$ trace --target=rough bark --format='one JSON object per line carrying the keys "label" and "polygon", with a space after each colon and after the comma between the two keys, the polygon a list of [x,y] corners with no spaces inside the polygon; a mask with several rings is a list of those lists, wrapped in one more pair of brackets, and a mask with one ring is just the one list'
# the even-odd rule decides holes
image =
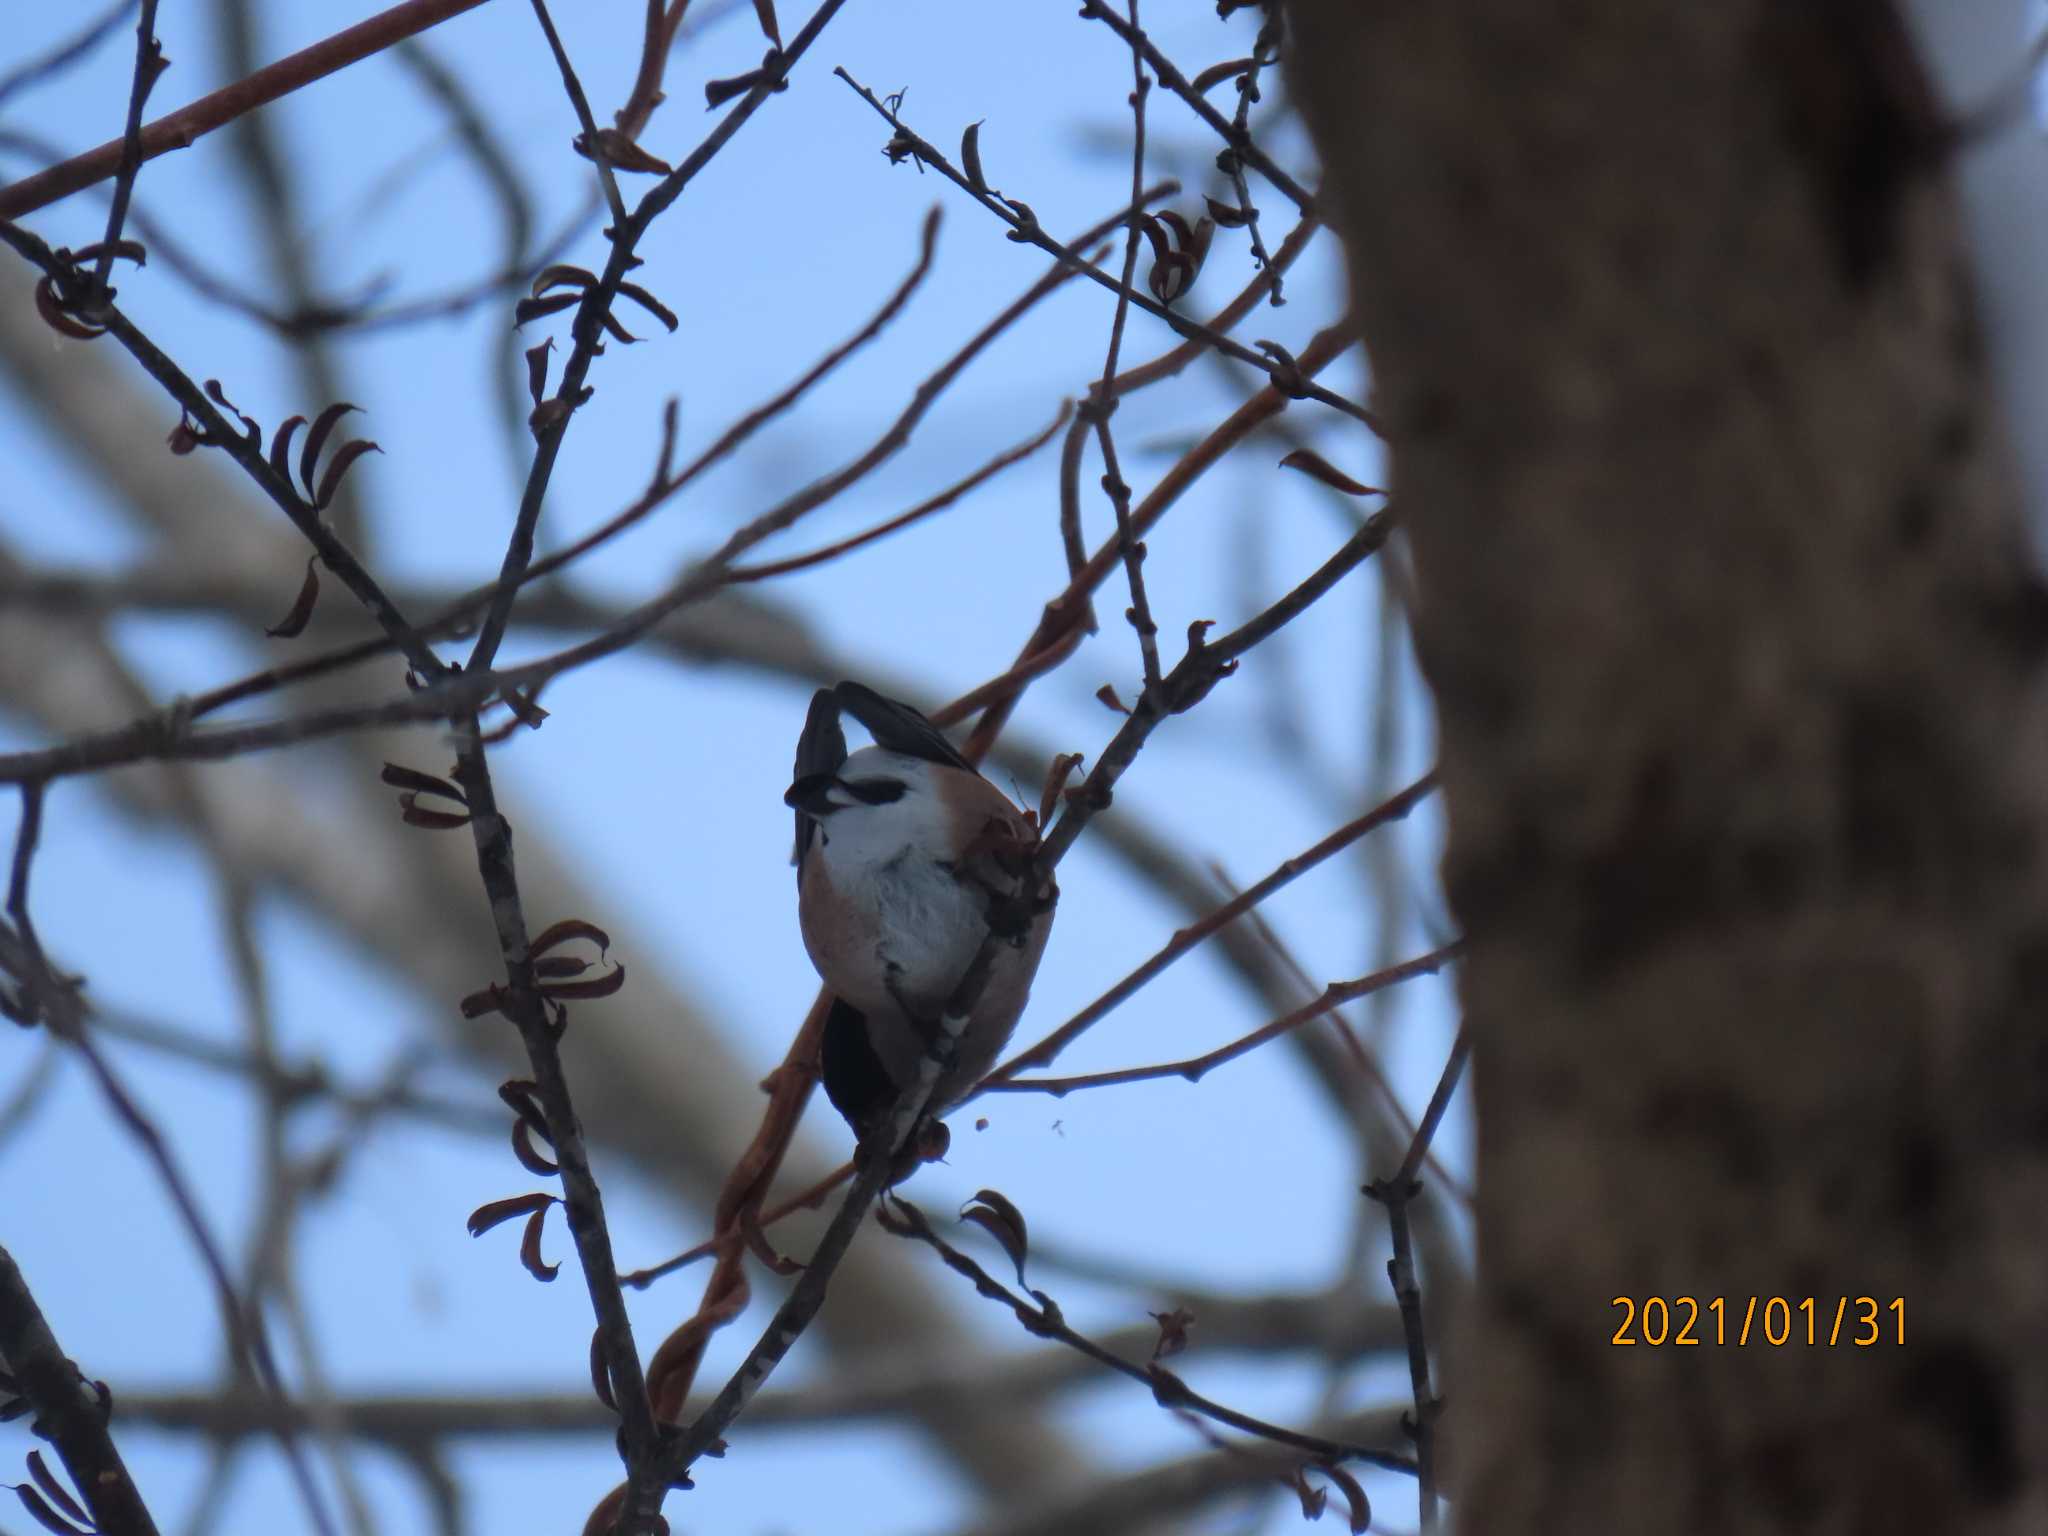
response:
{"label": "rough bark", "polygon": [[[1448,1384],[1452,1493],[1463,1529],[1482,1532],[2040,1532],[2048,1521],[2048,1049],[2039,1014],[2048,968],[2042,684],[2048,597],[2031,571],[1947,187],[1954,154],[1898,19],[1884,4],[1292,0],[1294,86],[1323,156],[1420,583],[1419,643],[1441,716],[1450,899],[1474,945],[1461,984],[1477,1047],[1481,1276]],[[1615,1347],[1615,1296],[1727,1298],[1727,1345]],[[1820,1345],[1776,1347],[1733,1339],[1749,1297],[1817,1298]],[[1839,1295],[1905,1299],[1906,1345],[1827,1346]]]}

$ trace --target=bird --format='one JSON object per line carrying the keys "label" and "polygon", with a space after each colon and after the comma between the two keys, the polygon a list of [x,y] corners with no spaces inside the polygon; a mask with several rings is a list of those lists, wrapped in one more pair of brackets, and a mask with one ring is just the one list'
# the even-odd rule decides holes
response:
{"label": "bird", "polygon": [[[820,1073],[829,1100],[862,1140],[916,1075],[946,1003],[992,929],[1004,940],[959,1040],[955,1062],[941,1076],[926,1109],[926,1126],[943,1139],[938,1120],[994,1065],[1023,1010],[1049,934],[1058,891],[1050,877],[1027,891],[1038,835],[1034,821],[982,775],[924,715],[857,682],[842,681],[813,695],[784,803],[794,808],[799,924],[805,949],[831,997],[821,1041]],[[874,743],[849,754],[840,718],[844,712],[866,729]]]}

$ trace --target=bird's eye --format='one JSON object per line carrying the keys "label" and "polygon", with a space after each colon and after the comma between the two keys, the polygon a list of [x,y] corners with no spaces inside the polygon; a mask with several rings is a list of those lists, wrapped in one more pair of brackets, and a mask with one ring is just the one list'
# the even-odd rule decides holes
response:
{"label": "bird's eye", "polygon": [[868,805],[879,805],[892,803],[902,798],[907,791],[906,781],[890,777],[873,777],[856,780],[841,780],[841,787],[860,801]]}

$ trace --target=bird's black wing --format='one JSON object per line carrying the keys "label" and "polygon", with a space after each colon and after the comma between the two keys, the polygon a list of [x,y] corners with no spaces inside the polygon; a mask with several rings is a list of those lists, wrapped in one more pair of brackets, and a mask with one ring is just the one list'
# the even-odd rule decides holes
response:
{"label": "bird's black wing", "polygon": [[877,744],[892,752],[977,773],[940,730],[914,708],[882,696],[858,682],[841,681],[831,692],[841,706],[868,730]]}
{"label": "bird's black wing", "polygon": [[[793,770],[793,784],[800,784],[808,778],[836,773],[849,755],[840,721],[840,707],[833,690],[820,689],[814,695],[798,745]],[[795,840],[792,862],[799,864],[816,829],[816,821],[799,809],[795,819]]]}

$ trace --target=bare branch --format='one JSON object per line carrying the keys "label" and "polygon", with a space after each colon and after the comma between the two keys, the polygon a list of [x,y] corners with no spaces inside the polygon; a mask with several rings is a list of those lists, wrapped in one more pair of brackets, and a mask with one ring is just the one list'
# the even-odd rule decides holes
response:
{"label": "bare branch", "polygon": [[1182,1061],[1062,1078],[1013,1078],[983,1083],[983,1092],[1045,1092],[1061,1098],[1071,1091],[1173,1077],[1197,1083],[1209,1070],[1237,1058],[1322,1016],[1344,1003],[1441,969],[1462,953],[1462,942],[1456,942],[1348,982],[1331,983],[1316,999],[1242,1037],[1205,1054]]}
{"label": "bare branch", "polygon": [[1008,1306],[1030,1333],[1066,1344],[1104,1367],[1147,1385],[1162,1408],[1187,1410],[1227,1426],[1335,1464],[1355,1460],[1390,1471],[1415,1472],[1415,1464],[1407,1458],[1366,1446],[1337,1442],[1296,1431],[1246,1415],[1193,1391],[1178,1376],[1155,1362],[1141,1366],[1124,1359],[1068,1326],[1058,1306],[1042,1291],[1031,1292],[1038,1305],[1027,1302],[989,1275],[979,1264],[940,1238],[917,1207],[894,1195],[877,1215],[885,1230],[921,1241],[933,1248],[950,1267],[973,1282],[979,1294]]}
{"label": "bare branch", "polygon": [[1178,930],[1163,947],[1102,995],[1033,1046],[1017,1053],[990,1073],[981,1089],[991,1089],[1027,1069],[1048,1067],[1071,1042],[1200,943],[1300,876],[1377,828],[1400,819],[1437,786],[1437,773],[1433,770],[1405,789],[1276,867],[1270,874],[1198,921]]}
{"label": "bare branch", "polygon": [[[140,159],[145,161],[169,151],[183,148],[244,114],[472,8],[483,0],[407,0],[400,4],[291,55],[145,126],[140,133]],[[119,138],[0,190],[0,220],[12,220],[118,173],[124,155],[124,140]]]}
{"label": "bare branch", "polygon": [[1018,239],[1047,251],[1073,270],[1167,323],[1176,331],[1269,374],[1276,383],[1297,397],[1313,399],[1351,416],[1379,432],[1381,427],[1371,411],[1312,382],[1287,360],[1253,350],[1182,315],[1158,301],[1121,283],[1073,250],[1047,235],[1027,209],[1022,213],[997,194],[976,185],[952,164],[945,154],[901,122],[900,116],[840,67],[834,71],[891,126],[897,136],[892,143],[942,173],[1010,227]]}
{"label": "bare branch", "polygon": [[0,1247],[0,1353],[11,1383],[36,1411],[35,1428],[52,1441],[102,1536],[156,1536],[157,1527],[107,1430],[111,1401],[103,1384],[88,1382],[59,1346],[12,1256]]}

